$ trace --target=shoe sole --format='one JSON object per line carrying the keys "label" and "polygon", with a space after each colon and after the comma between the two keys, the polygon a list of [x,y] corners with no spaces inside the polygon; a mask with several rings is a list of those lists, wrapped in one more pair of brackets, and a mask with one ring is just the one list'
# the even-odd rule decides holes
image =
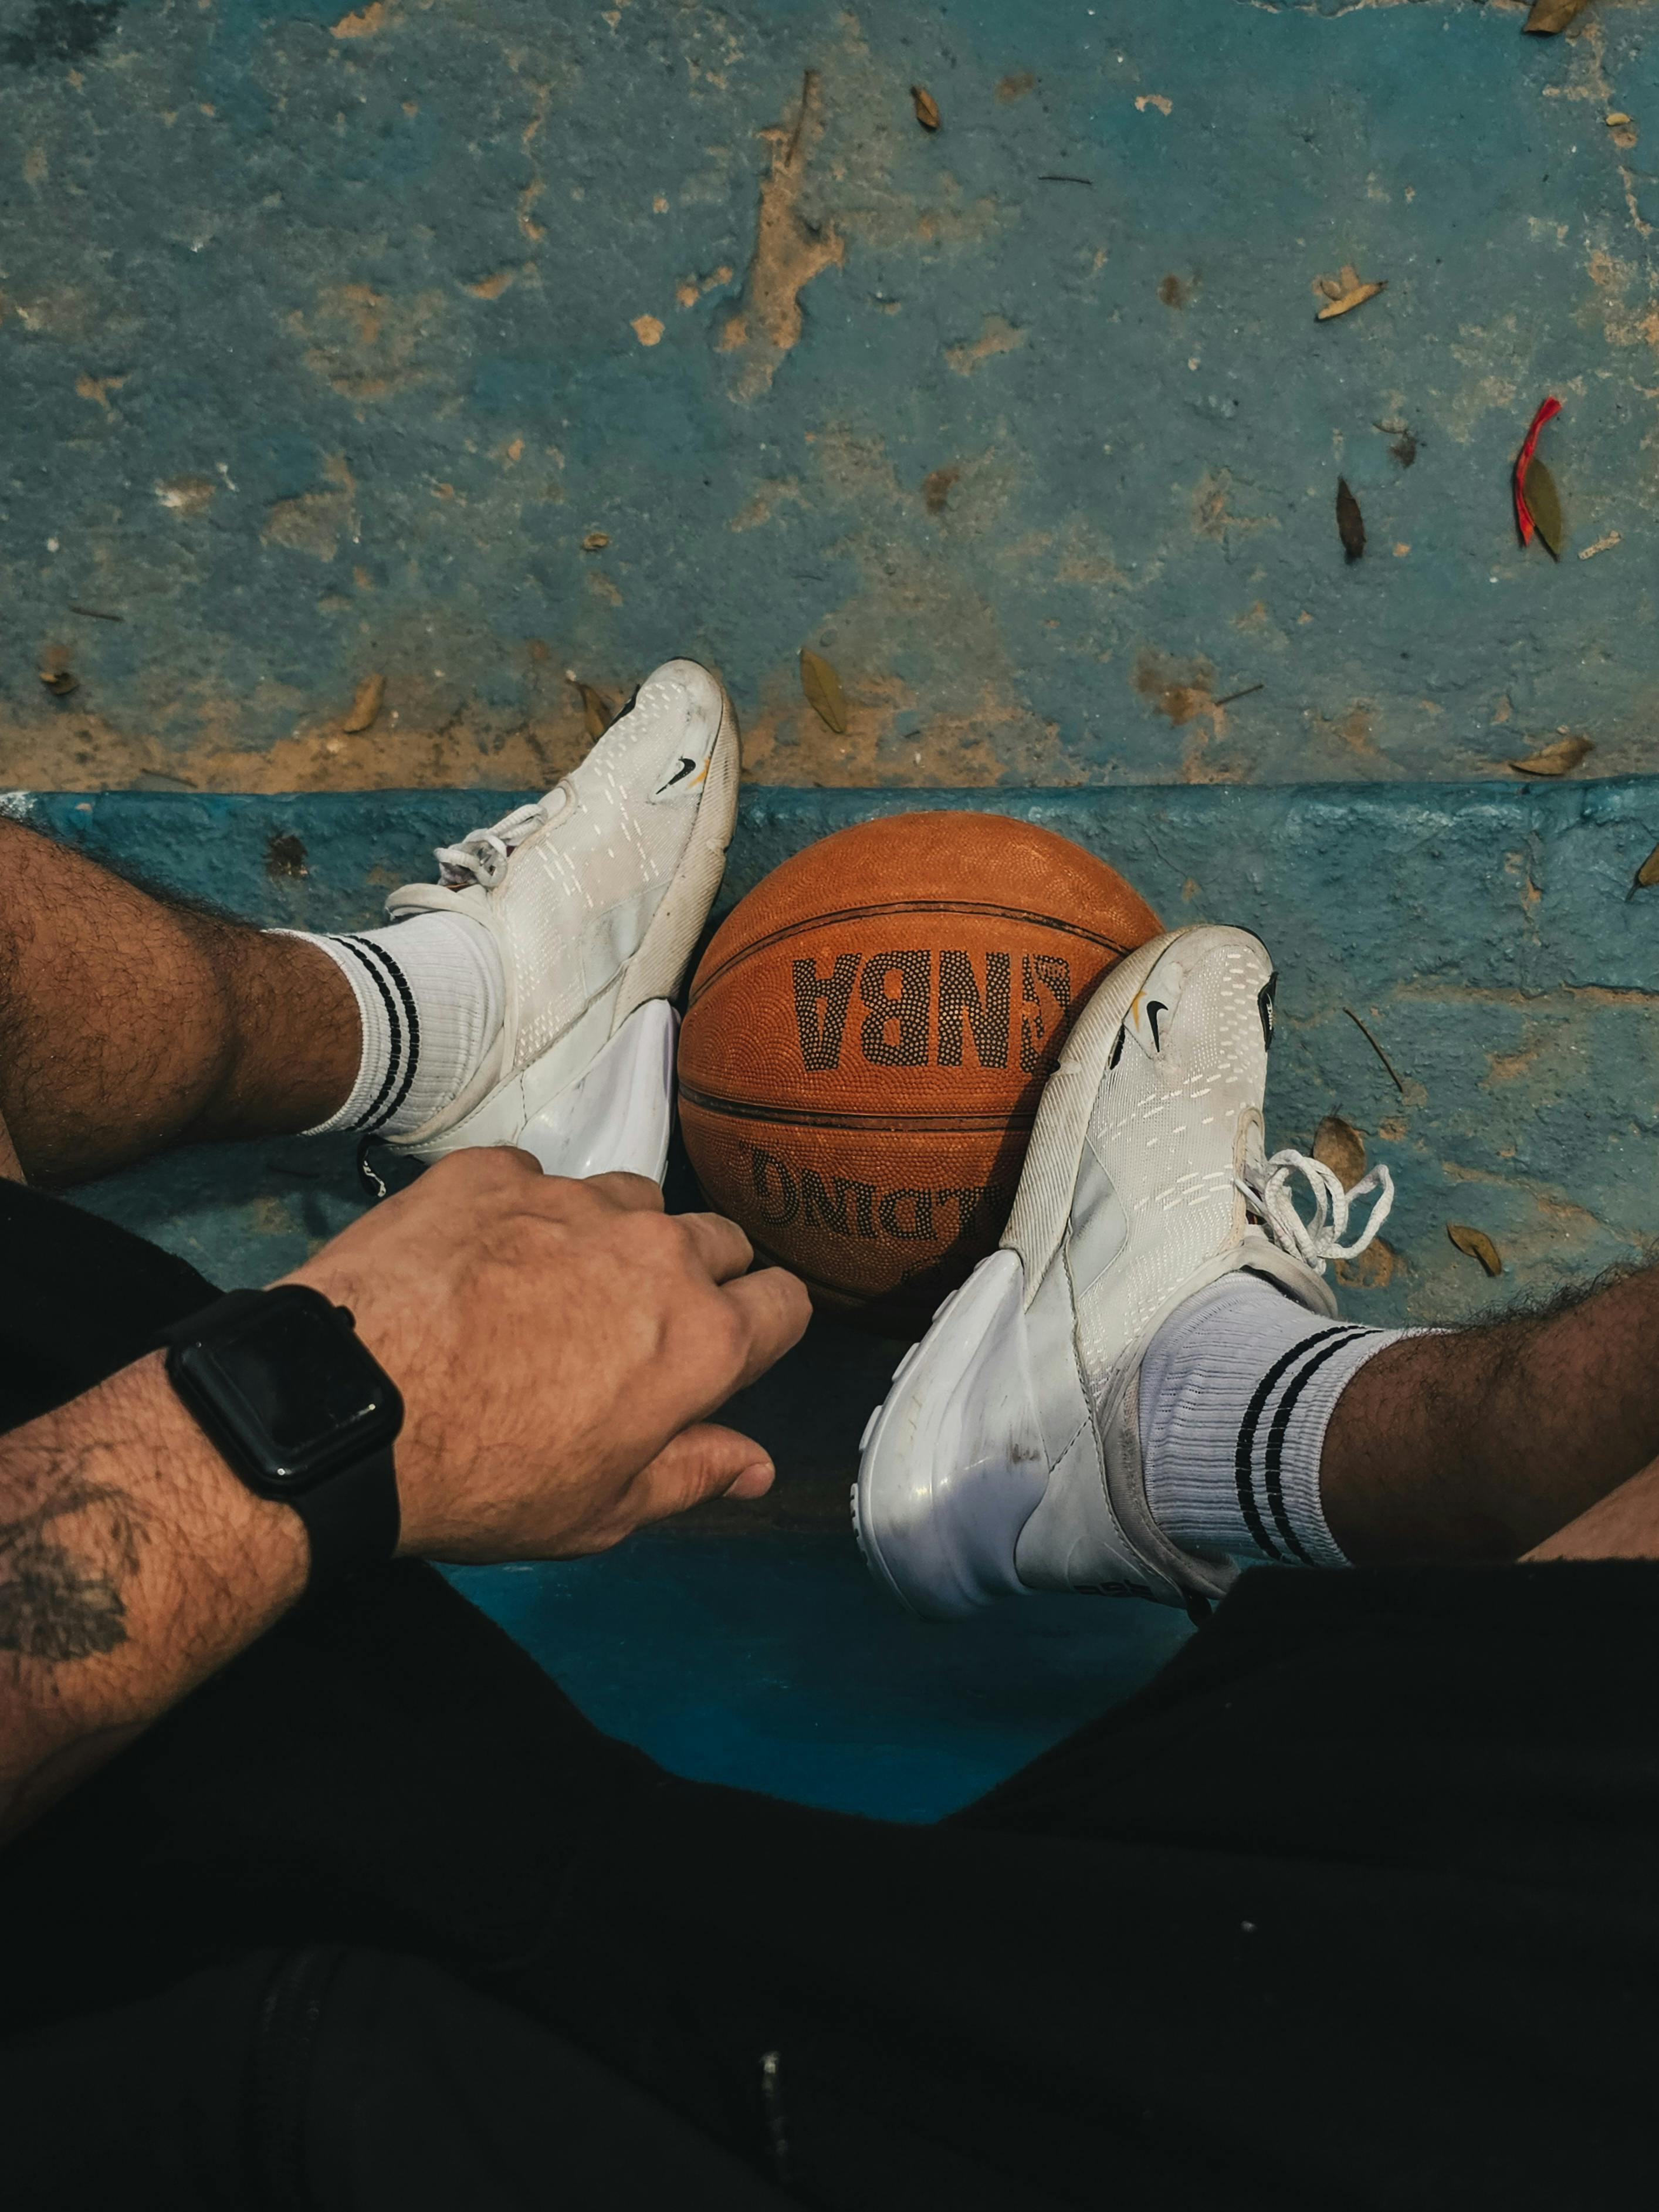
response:
{"label": "shoe sole", "polygon": [[[850,1492],[854,1532],[862,1557],[874,1577],[905,1610],[920,1618],[945,1620],[967,1618],[1000,1593],[988,1575],[973,1577],[985,1594],[971,1595],[960,1572],[952,1576],[958,1595],[949,1598],[939,1586],[939,1544],[900,1530],[914,1517],[927,1531],[927,1517],[908,1515],[904,1508],[919,1490],[932,1497],[939,1486],[939,1450],[950,1411],[950,1382],[933,1392],[925,1425],[899,1443],[897,1426],[915,1414],[901,1386],[951,1323],[968,1321],[982,1272],[979,1269],[939,1306],[926,1334],[901,1358],[884,1400],[873,1409],[861,1437],[859,1472]],[[1047,1265],[1069,1216],[1089,1117],[1110,1047],[1139,987],[1174,938],[1168,933],[1125,957],[1103,980],[1078,1017],[1041,1099],[1012,1211],[999,1249],[1014,1251],[1024,1263],[1025,1300],[1041,1281],[1014,1231],[1023,1204]],[[968,1554],[988,1562],[1000,1544],[1010,1566],[1020,1528],[1041,1504],[1046,1480],[1012,1527],[1005,1513],[996,1534],[966,1529]],[[1042,1158],[1042,1206],[1027,1194],[1032,1160]],[[959,1366],[972,1361],[987,1326],[981,1323],[963,1347]],[[1077,1070],[1099,1063],[1084,1097]],[[1068,1164],[1063,1178],[1056,1178],[1048,1163],[1056,1155]],[[1103,1026],[1109,1038],[1103,1052],[1091,1041]],[[1049,1103],[1063,1075],[1070,1075],[1054,1105]],[[1003,1578],[1000,1587],[1012,1593],[1020,1585]],[[931,1555],[927,1563],[915,1555],[919,1547]]]}

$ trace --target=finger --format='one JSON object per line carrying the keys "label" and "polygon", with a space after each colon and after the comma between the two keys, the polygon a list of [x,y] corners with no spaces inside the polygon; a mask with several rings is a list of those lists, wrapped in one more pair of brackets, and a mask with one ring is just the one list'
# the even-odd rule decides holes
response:
{"label": "finger", "polygon": [[618,1508],[631,1528],[664,1519],[717,1496],[732,1495],[749,1499],[762,1495],[771,1485],[775,1473],[769,1455],[751,1439],[721,1425],[702,1423],[682,1431],[634,1478]]}
{"label": "finger", "polygon": [[728,1281],[719,1293],[738,1310],[745,1329],[748,1346],[740,1373],[731,1387],[734,1391],[752,1382],[799,1340],[810,1321],[811,1310],[806,1289],[799,1279],[780,1267],[769,1267]]}
{"label": "finger", "polygon": [[734,1221],[712,1212],[692,1212],[676,1217],[685,1231],[700,1261],[715,1283],[724,1283],[744,1273],[751,1264],[755,1255],[750,1239]]}
{"label": "finger", "polygon": [[428,1181],[439,1185],[464,1179],[475,1183],[480,1179],[504,1174],[542,1179],[544,1172],[536,1155],[517,1146],[464,1146],[436,1160],[418,1182],[407,1187],[412,1189]]}
{"label": "finger", "polygon": [[618,1170],[581,1180],[585,1191],[626,1211],[663,1211],[664,1202],[661,1187],[652,1179]]}

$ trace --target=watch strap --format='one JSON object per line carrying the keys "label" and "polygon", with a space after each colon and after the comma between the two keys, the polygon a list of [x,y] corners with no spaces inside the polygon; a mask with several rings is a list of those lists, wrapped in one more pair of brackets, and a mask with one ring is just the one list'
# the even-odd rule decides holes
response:
{"label": "watch strap", "polygon": [[[362,1458],[304,1491],[276,1492],[262,1481],[258,1469],[244,1464],[231,1439],[204,1418],[204,1410],[183,1384],[171,1356],[176,1346],[210,1340],[216,1327],[231,1322],[262,1304],[271,1293],[251,1289],[228,1292],[159,1332],[155,1342],[168,1352],[168,1376],[234,1474],[256,1494],[293,1509],[306,1528],[310,1556],[307,1591],[333,1584],[393,1558],[402,1529],[393,1448],[389,1445],[365,1453]],[[343,1307],[332,1310],[349,1328],[351,1318]]]}
{"label": "watch strap", "polygon": [[306,1526],[311,1554],[308,1589],[333,1583],[393,1557],[399,1539],[401,1521],[392,1449],[384,1447],[288,1501]]}

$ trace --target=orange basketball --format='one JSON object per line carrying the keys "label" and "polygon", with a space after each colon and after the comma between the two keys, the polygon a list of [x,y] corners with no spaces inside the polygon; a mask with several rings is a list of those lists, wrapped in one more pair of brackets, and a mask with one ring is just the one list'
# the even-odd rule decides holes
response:
{"label": "orange basketball", "polygon": [[711,1205],[742,1224],[759,1252],[801,1274],[821,1305],[899,1328],[915,1325],[995,1244],[1009,1211],[1043,1079],[1055,1060],[1069,1021],[1109,967],[1161,928],[1148,904],[1111,868],[1050,830],[1001,816],[943,811],[891,817],[837,832],[785,862],[738,904],[717,931],[696,972],[678,1048],[680,1115],[688,1151]]}

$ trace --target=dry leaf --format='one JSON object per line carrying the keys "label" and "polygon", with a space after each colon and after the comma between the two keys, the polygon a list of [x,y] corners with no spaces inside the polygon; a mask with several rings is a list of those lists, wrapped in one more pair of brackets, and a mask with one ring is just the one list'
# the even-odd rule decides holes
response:
{"label": "dry leaf", "polygon": [[1324,320],[1344,315],[1386,289],[1386,280],[1362,282],[1353,264],[1345,264],[1336,278],[1322,277],[1317,280],[1317,289],[1325,295],[1326,303],[1316,311],[1316,319]]}
{"label": "dry leaf", "polygon": [[1552,473],[1542,461],[1535,459],[1528,465],[1524,481],[1524,495],[1537,532],[1553,557],[1559,560],[1565,536],[1559,495]]}
{"label": "dry leaf", "polygon": [[1313,1158],[1335,1172],[1346,1189],[1350,1189],[1364,1178],[1367,1164],[1364,1141],[1359,1132],[1338,1114],[1332,1111],[1322,1119],[1316,1133],[1313,1146]]}
{"label": "dry leaf", "polygon": [[1534,460],[1539,439],[1544,428],[1563,411],[1561,401],[1552,394],[1544,398],[1533,416],[1512,470],[1512,496],[1518,532],[1523,547],[1528,547],[1538,528],[1527,495],[1527,482]]}
{"label": "dry leaf", "polygon": [[828,660],[810,648],[803,648],[800,654],[801,688],[809,704],[833,732],[844,735],[848,727],[844,697],[836,672]]}
{"label": "dry leaf", "polygon": [[1477,1260],[1489,1277],[1496,1277],[1503,1273],[1503,1261],[1492,1240],[1480,1230],[1464,1224],[1448,1224],[1447,1233],[1454,1246],[1467,1255]]}
{"label": "dry leaf", "polygon": [[611,542],[608,534],[603,531],[594,530],[587,533],[581,541],[583,551],[592,552],[601,550],[607,547]]}
{"label": "dry leaf", "polygon": [[358,686],[349,714],[341,725],[345,733],[362,733],[371,728],[380,713],[384,698],[386,680],[383,672],[370,673]]}
{"label": "dry leaf", "polygon": [[912,101],[917,122],[927,131],[936,131],[940,126],[941,118],[939,110],[931,93],[919,84],[911,87]]}
{"label": "dry leaf", "polygon": [[1347,561],[1351,563],[1362,557],[1365,549],[1365,530],[1358,503],[1345,478],[1340,477],[1336,495],[1336,516],[1339,532]]}
{"label": "dry leaf", "polygon": [[1506,764],[1516,773],[1530,777],[1560,777],[1571,774],[1594,750],[1593,742],[1580,735],[1563,738],[1534,754],[1510,761]]}
{"label": "dry leaf", "polygon": [[1659,883],[1659,844],[1654,848],[1638,871],[1634,880],[1636,888],[1650,888]]}
{"label": "dry leaf", "polygon": [[595,740],[602,737],[615,719],[615,710],[605,694],[585,683],[579,683],[577,687],[583,704],[585,726],[589,738]]}
{"label": "dry leaf", "polygon": [[68,696],[78,688],[78,680],[72,672],[66,669],[42,669],[40,672],[40,681],[54,696],[62,697]]}
{"label": "dry leaf", "polygon": [[1525,32],[1535,34],[1550,34],[1559,33],[1567,27],[1589,4],[1589,0],[1534,0],[1523,28]]}
{"label": "dry leaf", "polygon": [[1316,319],[1326,320],[1342,315],[1380,294],[1387,286],[1386,279],[1364,283],[1340,295],[1316,312]]}

